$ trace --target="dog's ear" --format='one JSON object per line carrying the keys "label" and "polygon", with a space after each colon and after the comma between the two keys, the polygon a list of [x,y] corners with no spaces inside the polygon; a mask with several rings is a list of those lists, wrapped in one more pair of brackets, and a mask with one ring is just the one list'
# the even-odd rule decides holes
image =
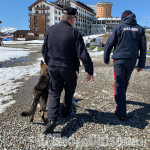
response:
{"label": "dog's ear", "polygon": [[41,64],[40,62],[41,67],[42,67],[44,63],[41,59]]}

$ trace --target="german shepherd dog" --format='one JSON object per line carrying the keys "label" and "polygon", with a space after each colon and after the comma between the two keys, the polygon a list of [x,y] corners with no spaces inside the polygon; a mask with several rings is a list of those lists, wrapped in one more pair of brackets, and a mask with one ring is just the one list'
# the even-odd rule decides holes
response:
{"label": "german shepherd dog", "polygon": [[38,103],[40,104],[41,118],[44,123],[46,123],[47,120],[45,119],[44,114],[45,110],[46,110],[48,95],[49,78],[48,69],[48,67],[42,60],[40,64],[41,68],[39,80],[37,84],[34,88],[33,95],[32,93],[33,99],[30,109],[21,113],[21,116],[30,116],[30,122],[33,122],[34,116]]}

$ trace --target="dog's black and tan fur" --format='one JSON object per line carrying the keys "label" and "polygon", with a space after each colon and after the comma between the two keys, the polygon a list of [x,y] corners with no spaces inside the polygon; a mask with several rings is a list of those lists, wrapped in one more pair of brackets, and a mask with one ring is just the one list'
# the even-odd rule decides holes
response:
{"label": "dog's black and tan fur", "polygon": [[45,122],[46,122],[46,120],[44,116],[44,113],[46,109],[48,96],[48,88],[49,82],[48,67],[42,60],[40,65],[41,67],[40,77],[39,80],[37,84],[34,88],[33,97],[33,101],[29,110],[25,111],[21,113],[21,116],[30,116],[30,122],[33,122],[34,116],[38,103],[40,103],[41,117],[42,121]]}

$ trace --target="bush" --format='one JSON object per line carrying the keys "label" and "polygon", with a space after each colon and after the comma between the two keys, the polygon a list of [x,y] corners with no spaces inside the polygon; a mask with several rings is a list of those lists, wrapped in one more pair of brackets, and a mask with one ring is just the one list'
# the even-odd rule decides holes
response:
{"label": "bush", "polygon": [[98,47],[97,51],[100,52],[98,51],[103,51],[105,49],[102,47]]}
{"label": "bush", "polygon": [[96,48],[97,47],[89,47],[89,50],[92,50]]}
{"label": "bush", "polygon": [[147,51],[147,55],[150,56],[150,51]]}

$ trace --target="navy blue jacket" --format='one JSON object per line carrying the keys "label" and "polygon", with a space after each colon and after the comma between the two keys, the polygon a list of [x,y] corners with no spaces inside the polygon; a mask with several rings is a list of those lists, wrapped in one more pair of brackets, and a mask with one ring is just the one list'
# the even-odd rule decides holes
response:
{"label": "navy blue jacket", "polygon": [[137,23],[135,18],[136,18],[135,14],[130,14],[132,15],[127,16],[120,21],[122,22],[113,29],[111,34],[106,42],[105,46],[104,47],[104,62],[107,63],[109,62],[111,50],[114,48],[112,59],[120,59],[129,58],[138,59],[139,57],[138,67],[143,68],[145,67],[146,55],[146,38],[144,29],[139,25]]}
{"label": "navy blue jacket", "polygon": [[85,68],[85,70],[88,74],[93,75],[93,63],[85,47],[83,39],[80,33],[74,28],[66,21],[59,21],[61,22],[57,24],[50,27],[47,31],[45,37],[44,43],[42,49],[42,53],[46,64],[51,67],[64,67],[70,69],[74,69],[78,71],[79,71],[79,67],[80,63],[79,64],[79,59],[81,60]]}

